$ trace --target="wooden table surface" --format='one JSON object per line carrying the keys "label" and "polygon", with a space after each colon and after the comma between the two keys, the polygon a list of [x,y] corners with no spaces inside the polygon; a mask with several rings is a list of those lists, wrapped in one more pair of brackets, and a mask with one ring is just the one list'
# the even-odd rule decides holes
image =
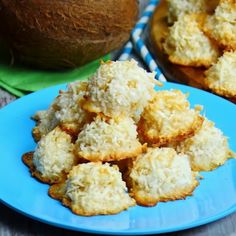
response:
{"label": "wooden table surface", "polygon": [[[36,221],[22,215],[7,207],[0,203],[0,236],[51,236],[68,235],[72,236],[79,235],[92,235],[58,228],[42,223]],[[175,236],[173,235],[180,236],[236,236],[236,213],[229,215],[223,219],[217,221],[203,226],[191,229],[168,234],[164,235]],[[0,107],[4,106],[16,99],[15,97],[0,88]],[[148,1],[146,0],[140,0],[140,9],[143,9]]]}

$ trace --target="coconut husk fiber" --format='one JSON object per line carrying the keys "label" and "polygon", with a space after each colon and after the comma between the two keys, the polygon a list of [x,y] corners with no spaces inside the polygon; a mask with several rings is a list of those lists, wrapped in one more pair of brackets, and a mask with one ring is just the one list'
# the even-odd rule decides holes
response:
{"label": "coconut husk fiber", "polygon": [[136,21],[138,14],[138,2],[134,0],[58,0],[0,0],[0,29],[1,35],[7,42],[9,46],[14,60],[38,67],[47,69],[72,68],[82,65],[122,46],[128,40],[130,32]]}

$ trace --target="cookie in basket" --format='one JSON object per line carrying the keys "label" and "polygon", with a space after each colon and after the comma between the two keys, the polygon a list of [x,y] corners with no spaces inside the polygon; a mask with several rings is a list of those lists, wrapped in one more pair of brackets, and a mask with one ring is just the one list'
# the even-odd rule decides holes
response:
{"label": "cookie in basket", "polygon": [[205,73],[205,77],[204,81],[207,86],[211,90],[215,93],[230,99],[235,102],[236,102],[236,76],[235,78],[236,70],[236,51],[231,51],[229,52],[225,52],[222,57],[219,58],[217,62],[210,67]]}
{"label": "cookie in basket", "polygon": [[175,64],[186,66],[201,67],[208,67],[218,59],[219,53],[218,49],[215,43],[208,38],[203,32],[201,28],[206,16],[207,15],[201,14],[187,14],[181,16],[174,24],[174,25],[169,28],[169,32],[164,42],[163,47],[166,54],[167,52],[169,61]]}
{"label": "cookie in basket", "polygon": [[236,4],[235,0],[220,0],[220,2],[215,11],[213,15],[208,17],[204,26],[204,30],[207,35],[217,41],[218,44],[224,48],[227,49],[231,50],[232,49],[236,50],[236,36],[235,38],[236,32]]}
{"label": "cookie in basket", "polygon": [[196,13],[206,12],[207,11],[207,7],[206,0],[197,0],[199,1],[193,0],[167,0],[168,8],[168,23],[171,24],[178,20],[181,17],[185,14]]}

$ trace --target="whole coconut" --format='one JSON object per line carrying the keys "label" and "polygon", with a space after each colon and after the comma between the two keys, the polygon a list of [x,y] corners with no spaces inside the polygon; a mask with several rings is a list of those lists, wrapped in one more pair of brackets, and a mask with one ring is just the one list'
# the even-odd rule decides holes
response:
{"label": "whole coconut", "polygon": [[71,68],[82,65],[107,53],[122,46],[128,40],[130,32],[135,23],[138,13],[138,5],[137,0],[0,0],[0,30],[2,37],[6,40],[10,47],[14,58],[31,65],[49,69],[62,68]]}

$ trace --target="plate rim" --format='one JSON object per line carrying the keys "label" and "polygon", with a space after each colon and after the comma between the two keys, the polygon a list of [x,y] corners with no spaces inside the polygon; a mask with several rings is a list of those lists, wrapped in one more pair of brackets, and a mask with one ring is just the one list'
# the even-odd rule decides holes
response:
{"label": "plate rim", "polygon": [[147,229],[133,229],[128,231],[124,230],[113,230],[109,229],[105,231],[96,229],[83,228],[71,226],[64,224],[57,223],[43,219],[33,215],[27,213],[11,205],[4,201],[5,200],[0,199],[0,203],[17,212],[28,218],[50,225],[54,227],[58,227],[64,229],[80,232],[95,234],[104,235],[143,235],[160,234],[167,233],[176,232],[193,228],[215,222],[216,221],[224,218],[236,212],[236,202],[233,206],[226,210],[210,217],[206,217],[193,223],[189,223],[181,226],[175,227],[171,227],[164,229],[160,230],[156,229],[152,229],[147,231]]}

